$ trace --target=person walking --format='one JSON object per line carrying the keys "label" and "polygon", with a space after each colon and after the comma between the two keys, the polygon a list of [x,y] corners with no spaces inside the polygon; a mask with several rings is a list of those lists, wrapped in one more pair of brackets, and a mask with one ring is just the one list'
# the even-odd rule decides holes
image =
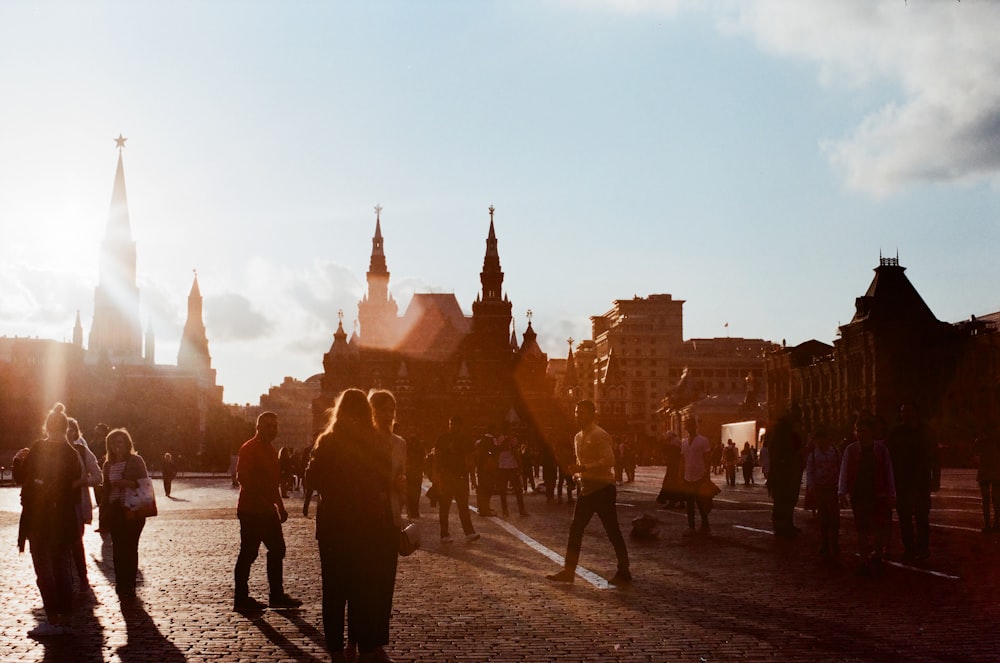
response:
{"label": "person walking", "polygon": [[92,589],[89,582],[83,539],[86,524],[93,523],[93,502],[91,498],[91,488],[102,484],[102,471],[95,456],[80,433],[78,422],[73,417],[68,417],[67,439],[79,456],[81,468],[81,493],[80,500],[77,505],[77,515],[79,536],[75,540],[73,546],[73,557],[77,575],[79,593],[91,593]]}
{"label": "person walking", "polygon": [[399,536],[397,503],[393,505],[392,493],[398,488],[399,476],[394,477],[394,458],[398,444],[385,425],[394,413],[394,399],[372,395],[379,408],[379,430],[374,426],[372,405],[363,391],[349,388],[339,395],[326,426],[317,439],[306,474],[306,482],[322,496],[316,511],[316,531],[321,563],[323,625],[328,649],[334,662],[345,661],[344,620],[348,618],[348,638],[357,644],[362,662],[391,662],[384,650],[389,638],[389,622],[395,577]]}
{"label": "person walking", "polygon": [[917,407],[909,402],[901,406],[899,411],[900,423],[889,432],[888,446],[892,462],[896,492],[896,507],[904,549],[903,560],[922,560],[929,558],[929,515],[931,507],[931,494],[940,488],[940,466],[937,446],[927,426],[921,421]]}
{"label": "person walking", "polygon": [[109,432],[107,438],[107,459],[103,468],[103,481],[105,493],[101,508],[104,515],[104,526],[109,531],[112,541],[115,588],[120,600],[124,603],[135,601],[138,567],[138,548],[140,536],[146,521],[146,517],[133,517],[127,513],[124,504],[126,490],[138,488],[138,481],[148,477],[146,465],[142,457],[136,453],[132,438],[125,428],[117,428]]}
{"label": "person walking", "polygon": [[581,551],[584,532],[592,517],[597,514],[614,549],[617,560],[617,571],[608,583],[617,586],[628,584],[632,581],[628,552],[619,524],[616,508],[615,456],[611,436],[602,428],[596,424],[596,407],[592,400],[581,400],[576,404],[575,415],[579,430],[574,439],[575,462],[567,469],[579,480],[580,488],[569,532],[569,537],[563,570],[545,577],[553,582],[573,582]]}
{"label": "person walking", "polygon": [[767,430],[767,444],[770,469],[768,480],[769,491],[772,497],[772,523],[775,537],[793,538],[798,535],[800,530],[794,523],[794,510],[800,494],[804,466],[803,446],[802,439],[798,431],[798,408],[793,404],[789,410],[781,415],[772,429]]}
{"label": "person walking", "polygon": [[[982,431],[975,441],[974,449],[978,462],[976,480],[980,488],[983,519],[984,524],[982,530],[983,534],[1000,533],[1000,441],[997,437],[996,425],[991,421],[984,425]],[[991,522],[991,503],[993,510]]]}
{"label": "person walking", "polygon": [[735,487],[736,483],[736,468],[739,458],[739,452],[733,440],[729,438],[723,452],[723,457],[727,487]]}
{"label": "person walking", "polygon": [[508,487],[513,491],[520,516],[528,515],[525,509],[522,483],[523,477],[522,466],[525,462],[519,440],[513,433],[509,422],[504,422],[500,436],[496,438],[495,442],[497,461],[497,490],[500,496],[500,502],[503,516],[509,516],[509,509],[507,495]]}
{"label": "person walking", "polygon": [[240,487],[237,515],[240,522],[240,549],[234,570],[234,610],[240,612],[260,611],[266,606],[249,595],[249,577],[251,568],[258,555],[261,542],[268,551],[266,567],[270,595],[268,605],[273,608],[293,609],[300,606],[302,602],[285,593],[283,582],[283,561],[286,550],[282,527],[288,516],[282,500],[279,486],[281,478],[277,454],[272,444],[278,433],[278,417],[276,413],[269,411],[259,414],[256,423],[256,435],[240,447],[237,460],[236,479]]}
{"label": "person walking", "polygon": [[705,486],[712,483],[711,472],[713,458],[711,445],[706,437],[698,433],[698,423],[693,415],[684,422],[688,437],[682,441],[681,453],[683,458],[684,494],[688,525],[685,535],[695,534],[695,507],[697,507],[700,517],[700,527],[698,531],[703,534],[709,534],[711,530],[708,518],[712,498],[704,494]]}
{"label": "person walking", "polygon": [[748,442],[745,443],[740,455],[740,463],[745,487],[754,484],[753,474],[753,470],[756,464],[756,459],[754,451]]}
{"label": "person walking", "polygon": [[839,551],[840,506],[838,495],[838,486],[841,462],[840,454],[832,444],[829,435],[823,430],[818,430],[813,437],[814,444],[806,460],[806,488],[807,502],[812,502],[815,506],[819,519],[821,539],[820,554],[823,558],[838,557]]}
{"label": "person walking", "polygon": [[167,452],[163,456],[161,474],[165,496],[170,497],[172,488],[172,483],[177,473],[177,469],[171,453]]}
{"label": "person walking", "polygon": [[492,495],[496,492],[497,482],[497,461],[496,426],[492,424],[487,427],[487,431],[474,443],[474,451],[476,504],[478,515],[484,517],[495,516],[491,503]]}
{"label": "person walking", "polygon": [[72,548],[78,533],[76,506],[80,499],[81,473],[79,457],[67,440],[67,419],[64,406],[57,402],[46,417],[43,438],[32,443],[21,467],[21,512],[18,536],[18,550],[23,553],[28,544],[47,620],[29,631],[28,636],[33,638],[72,635],[73,592],[72,579]]}
{"label": "person walking", "polygon": [[472,462],[472,443],[464,429],[464,422],[460,416],[455,415],[450,418],[448,431],[439,438],[434,450],[437,493],[439,513],[440,539],[444,543],[451,543],[452,539],[449,533],[449,515],[451,503],[455,502],[467,544],[481,539],[472,524],[468,502],[470,487],[469,473]]}
{"label": "person walking", "polygon": [[869,413],[861,413],[858,418],[855,427],[856,440],[845,449],[841,464],[838,493],[842,508],[851,505],[857,534],[860,562],[857,573],[864,576],[881,574],[882,553],[885,548],[891,523],[891,513],[895,498],[894,474],[889,451],[883,443],[875,439],[876,425],[874,417]]}

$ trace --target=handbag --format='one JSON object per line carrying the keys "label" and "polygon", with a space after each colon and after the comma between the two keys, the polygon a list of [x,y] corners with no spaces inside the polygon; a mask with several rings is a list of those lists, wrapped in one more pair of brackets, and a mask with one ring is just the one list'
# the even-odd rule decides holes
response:
{"label": "handbag", "polygon": [[410,522],[403,527],[400,531],[398,552],[400,556],[408,556],[414,553],[420,546],[420,530],[416,523]]}
{"label": "handbag", "polygon": [[153,484],[151,478],[145,477],[137,480],[137,487],[133,489],[126,489],[122,504],[125,509],[125,519],[130,520],[151,517],[158,515]]}

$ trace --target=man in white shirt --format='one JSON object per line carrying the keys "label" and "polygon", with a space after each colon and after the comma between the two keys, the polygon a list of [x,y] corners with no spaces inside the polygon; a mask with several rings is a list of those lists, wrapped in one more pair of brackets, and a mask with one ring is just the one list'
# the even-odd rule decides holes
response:
{"label": "man in white shirt", "polygon": [[576,421],[580,429],[574,438],[575,463],[568,468],[579,484],[579,494],[570,528],[568,545],[563,571],[546,576],[550,580],[557,582],[573,582],[582,544],[585,529],[596,512],[615,550],[618,565],[616,574],[608,581],[611,585],[622,585],[630,583],[632,579],[626,545],[620,528],[616,510],[616,490],[614,470],[615,460],[611,437],[604,429],[596,425],[596,406],[591,400],[583,400],[577,403],[575,411]]}
{"label": "man in white shirt", "polygon": [[709,475],[710,465],[710,443],[705,436],[698,434],[697,420],[693,417],[686,419],[685,426],[688,436],[682,443],[682,453],[684,460],[684,491],[689,529],[685,534],[691,534],[695,532],[694,510],[696,503],[701,519],[700,532],[706,534],[710,532],[710,528],[708,520],[708,502],[710,498],[700,497],[699,488],[706,482],[712,482]]}

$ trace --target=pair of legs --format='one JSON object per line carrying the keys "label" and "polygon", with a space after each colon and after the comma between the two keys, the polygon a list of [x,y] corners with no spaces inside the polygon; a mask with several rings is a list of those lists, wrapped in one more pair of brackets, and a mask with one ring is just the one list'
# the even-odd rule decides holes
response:
{"label": "pair of legs", "polygon": [[627,575],[629,571],[629,558],[624,538],[621,532],[616,509],[616,487],[612,484],[591,493],[579,496],[575,507],[570,529],[564,568],[567,572],[574,572],[578,564],[585,529],[594,515],[598,516],[613,547],[616,555],[618,573]]}
{"label": "pair of legs", "polygon": [[736,468],[735,464],[727,464],[725,467],[726,479],[727,483],[730,487],[734,487],[736,484]]}
{"label": "pair of legs", "polygon": [[706,531],[709,529],[708,512],[708,506],[705,499],[699,496],[698,491],[701,481],[691,482],[685,481],[684,497],[687,514],[688,526],[689,530],[695,530],[695,507],[697,507],[700,516],[701,528]]}
{"label": "pair of legs", "polygon": [[891,508],[887,500],[877,497],[872,501],[852,499],[852,509],[857,533],[859,554],[861,558],[862,567],[866,568],[869,563],[873,562],[877,564],[881,561],[881,555],[887,544],[891,525]]}
{"label": "pair of legs", "polygon": [[822,555],[835,555],[839,553],[840,507],[837,486],[818,486],[816,490],[816,504],[819,520],[821,540],[821,546],[820,550]]}
{"label": "pair of legs", "polygon": [[794,524],[793,514],[795,506],[798,500],[801,487],[801,474],[786,478],[772,476],[770,482],[771,488],[770,492],[773,500],[772,513],[772,524],[776,536],[792,536],[799,530]]}
{"label": "pair of legs", "polygon": [[467,475],[459,475],[455,476],[443,476],[437,484],[439,515],[440,534],[442,538],[449,536],[449,515],[452,499],[455,503],[463,530],[467,536],[475,532],[471,519],[468,503],[469,493],[469,480]]}
{"label": "pair of legs", "polygon": [[29,537],[29,548],[36,577],[36,582],[41,595],[48,622],[54,625],[69,626],[73,608],[72,565],[71,540],[57,540],[50,536]]}
{"label": "pair of legs", "polygon": [[526,515],[521,480],[521,471],[516,468],[500,468],[497,474],[497,492],[499,492],[502,511],[504,515],[509,515],[507,496],[508,485],[512,488],[517,504],[520,515]]}
{"label": "pair of legs", "polygon": [[235,602],[246,601],[249,597],[249,577],[251,568],[258,555],[261,542],[266,546],[266,565],[270,596],[274,598],[284,596],[283,579],[283,560],[286,550],[281,524],[276,512],[268,515],[246,514],[239,514],[240,526],[240,550],[234,570],[235,584]]}
{"label": "pair of legs", "polygon": [[378,532],[367,532],[319,542],[322,585],[322,616],[328,651],[332,653],[343,651],[345,615],[347,619],[348,641],[357,643],[359,652],[366,654],[388,644],[397,561],[398,531],[391,527],[380,527]]}
{"label": "pair of legs", "polygon": [[572,475],[559,466],[556,487],[557,499],[560,503],[562,500],[563,486],[565,483],[567,500],[568,504],[573,502],[573,493],[575,486],[576,488],[575,480]]}
{"label": "pair of legs", "polygon": [[477,471],[476,497],[477,501],[477,506],[479,514],[484,516],[493,514],[491,503],[492,497],[495,491],[496,473],[494,469],[481,469]]}
{"label": "pair of legs", "polygon": [[[983,480],[979,482],[980,489],[982,500],[982,509],[984,525],[984,531],[1000,531],[1000,481]],[[993,510],[992,526],[991,527],[990,508],[992,502]]]}
{"label": "pair of legs", "polygon": [[931,504],[930,494],[920,493],[897,497],[897,511],[900,527],[901,537],[904,547],[904,556],[909,557],[923,557],[929,555],[929,515]]}

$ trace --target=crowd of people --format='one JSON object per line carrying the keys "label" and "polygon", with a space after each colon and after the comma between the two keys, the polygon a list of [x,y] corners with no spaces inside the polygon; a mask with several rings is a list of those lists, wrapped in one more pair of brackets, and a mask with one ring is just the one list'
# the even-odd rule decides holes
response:
{"label": "crowd of people", "polygon": [[[616,507],[616,487],[635,478],[625,448],[598,425],[595,403],[585,400],[576,404],[576,435],[554,450],[518,434],[509,423],[489,427],[477,439],[460,415],[451,416],[447,429],[428,450],[416,435],[407,441],[396,433],[395,400],[391,392],[347,389],[338,398],[312,448],[298,453],[274,447],[280,424],[274,411],[258,415],[255,435],[238,449],[233,473],[239,490],[240,547],[234,570],[234,610],[241,613],[298,608],[302,602],[286,593],[283,578],[285,505],[289,491],[302,488],[305,517],[316,495],[316,534],[322,580],[322,624],[333,661],[386,662],[403,510],[411,520],[419,517],[424,476],[431,480],[426,495],[437,510],[441,544],[451,544],[450,509],[454,502],[467,544],[479,541],[468,500],[474,490],[480,517],[495,516],[494,495],[505,518],[510,516],[508,493],[512,492],[520,517],[528,516],[524,496],[529,489],[544,494],[548,503],[562,502],[563,487],[573,511],[563,569],[546,577],[552,582],[573,582],[587,524],[597,514],[614,549],[618,569],[608,584],[625,585],[633,579]],[[840,509],[851,508],[857,534],[860,575],[879,575],[890,540],[893,509],[897,512],[904,560],[922,560],[930,556],[929,521],[931,494],[941,486],[937,446],[915,406],[908,403],[900,407],[898,424],[891,427],[869,412],[860,412],[849,439],[837,440],[825,429],[801,436],[794,410],[769,425],[759,454],[748,443],[740,450],[732,440],[713,446],[692,417],[684,420],[685,437],[669,431],[665,443],[666,470],[658,500],[665,507],[684,506],[687,517],[686,535],[707,535],[716,487],[711,474],[724,470],[728,487],[736,486],[736,467],[742,467],[745,486],[754,484],[754,468],[761,466],[771,500],[774,536],[792,538],[800,533],[793,516],[805,477],[805,506],[819,521],[820,555],[835,560],[840,555]],[[30,552],[47,620],[28,632],[36,638],[71,634],[74,603],[92,597],[82,537],[98,506],[98,531],[112,542],[115,590],[123,604],[135,601],[139,540],[149,512],[136,506],[136,496],[150,480],[146,465],[126,428],[95,430],[94,450],[82,436],[78,424],[58,402],[46,416],[42,437],[30,445],[19,466],[22,508],[17,545]],[[995,431],[985,430],[976,443],[985,533],[1000,532],[1000,444]],[[249,577],[262,543],[266,547],[267,602],[251,597]],[[168,497],[176,470],[170,454],[164,454],[163,486]]]}

